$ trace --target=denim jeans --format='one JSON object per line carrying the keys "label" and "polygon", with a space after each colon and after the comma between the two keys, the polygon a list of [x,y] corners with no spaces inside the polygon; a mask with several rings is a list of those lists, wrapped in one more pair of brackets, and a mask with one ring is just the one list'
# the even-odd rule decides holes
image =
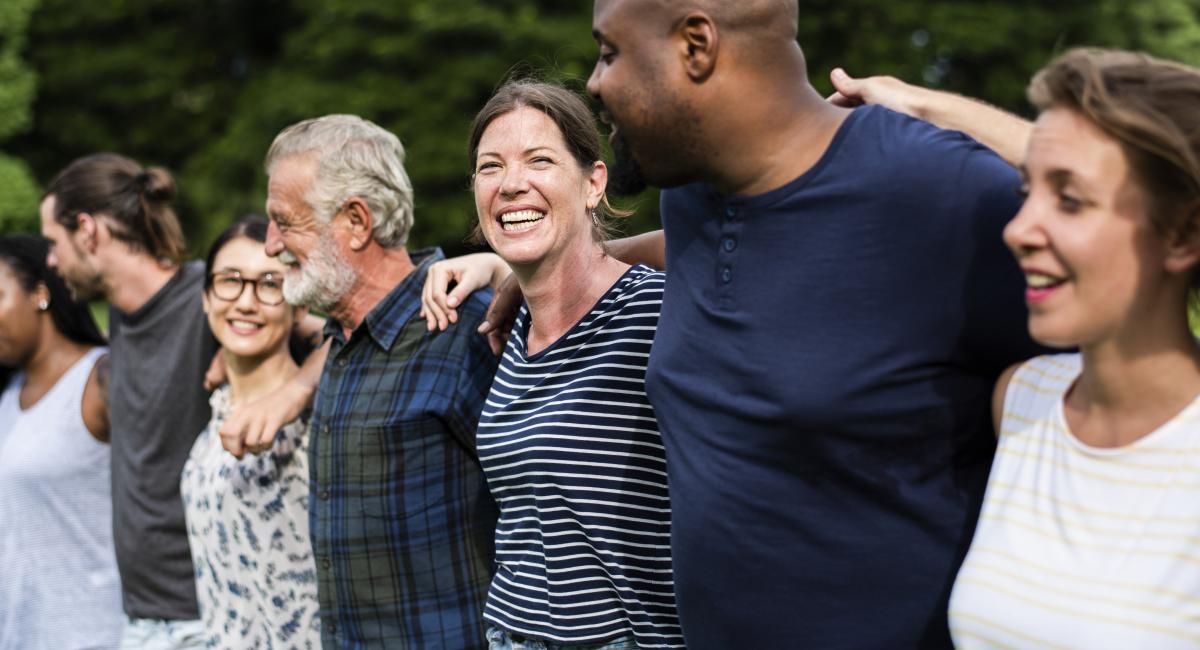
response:
{"label": "denim jeans", "polygon": [[508,631],[495,626],[489,626],[486,635],[490,650],[637,650],[638,647],[632,635],[626,635],[598,645],[564,645],[511,635]]}
{"label": "denim jeans", "polygon": [[129,618],[122,635],[120,650],[198,650],[205,647],[207,637],[203,623],[199,620],[166,620]]}

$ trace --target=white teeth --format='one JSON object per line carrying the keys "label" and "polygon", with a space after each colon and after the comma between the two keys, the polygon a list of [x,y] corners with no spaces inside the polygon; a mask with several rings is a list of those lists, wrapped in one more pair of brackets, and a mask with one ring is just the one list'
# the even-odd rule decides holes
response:
{"label": "white teeth", "polygon": [[535,210],[522,210],[508,213],[501,215],[501,221],[505,224],[520,222],[537,221],[544,218],[545,214]]}
{"label": "white teeth", "polygon": [[232,320],[232,318],[229,322],[232,326],[241,328],[250,329],[255,329],[261,326],[256,323],[240,320]]}
{"label": "white teeth", "polygon": [[514,222],[504,223],[502,226],[503,230],[507,232],[517,232],[531,229],[536,226],[537,221],[527,221],[523,222]]}
{"label": "white teeth", "polygon": [[1064,280],[1040,273],[1026,273],[1025,275],[1027,286],[1034,288],[1044,288],[1056,285],[1062,283]]}

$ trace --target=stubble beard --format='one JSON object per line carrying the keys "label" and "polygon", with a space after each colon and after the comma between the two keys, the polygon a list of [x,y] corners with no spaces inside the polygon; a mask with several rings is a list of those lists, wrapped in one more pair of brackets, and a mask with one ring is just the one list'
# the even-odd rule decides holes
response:
{"label": "stubble beard", "polygon": [[622,197],[631,197],[639,194],[647,188],[647,182],[641,167],[633,155],[632,149],[622,133],[618,131],[611,143],[614,161],[609,174],[608,191],[615,196]]}
{"label": "stubble beard", "polygon": [[357,281],[357,272],[341,254],[332,238],[327,233],[320,238],[307,260],[297,268],[291,265],[295,263],[295,258],[286,251],[279,255],[280,261],[290,266],[284,277],[283,290],[285,301],[294,306],[306,306],[315,310],[327,313],[341,303]]}

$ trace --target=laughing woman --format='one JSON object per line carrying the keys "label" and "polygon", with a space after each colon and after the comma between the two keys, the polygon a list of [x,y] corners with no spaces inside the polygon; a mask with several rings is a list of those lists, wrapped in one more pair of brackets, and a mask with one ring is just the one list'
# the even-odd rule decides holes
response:
{"label": "laughing woman", "polygon": [[235,405],[260,399],[288,381],[299,369],[289,350],[290,334],[299,315],[296,308],[284,304],[282,290],[283,264],[264,254],[267,220],[253,216],[231,226],[216,239],[208,254],[203,302],[210,328],[221,345],[229,383],[215,390],[211,398],[212,420],[194,444],[180,480],[194,565],[198,599],[209,648],[320,648],[317,591],[309,534],[308,505],[307,437],[303,421],[295,420],[280,430],[269,452],[239,460],[224,450],[217,430]]}
{"label": "laughing woman", "polygon": [[[604,195],[607,177],[594,120],[583,101],[562,87],[532,82],[512,82],[502,87],[476,116],[469,145],[480,232],[498,255],[446,261],[429,282],[452,273],[471,288],[513,273],[526,296],[480,420],[477,443],[480,460],[501,513],[496,532],[496,572],[484,610],[491,650],[535,648],[615,649],[682,646],[672,583],[669,531],[670,513],[664,454],[654,414],[644,392],[646,362],[659,315],[664,276],[646,267],[626,265],[606,254],[603,223],[613,214]],[[438,308],[426,299],[427,316]]]}
{"label": "laughing woman", "polygon": [[1079,353],[1035,358],[1006,372],[997,387],[994,407],[1000,442],[974,540],[956,582],[950,604],[950,623],[956,647],[1194,648],[1200,645],[1200,351],[1188,325],[1188,303],[1197,287],[1200,254],[1200,70],[1127,52],[1076,50],[1055,61],[1034,78],[1028,94],[1041,113],[1033,129],[1022,170],[1029,193],[1023,208],[1005,230],[1005,239],[1026,273],[1030,332],[1047,346],[1078,347]]}

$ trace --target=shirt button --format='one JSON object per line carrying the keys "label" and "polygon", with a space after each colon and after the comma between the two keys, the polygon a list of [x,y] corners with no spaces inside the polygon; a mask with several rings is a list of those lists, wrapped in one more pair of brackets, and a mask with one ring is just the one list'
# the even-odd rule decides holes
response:
{"label": "shirt button", "polygon": [[732,270],[730,267],[727,266],[722,269],[721,274],[721,278],[724,283],[731,283],[733,275]]}
{"label": "shirt button", "polygon": [[322,426],[322,433],[327,435],[329,434],[331,430],[330,425],[326,424]]}
{"label": "shirt button", "polygon": [[732,237],[725,237],[722,244],[724,250],[727,252],[732,252],[737,246],[736,240]]}
{"label": "shirt button", "polygon": [[736,218],[737,214],[737,209],[731,206],[725,209],[725,215],[728,220],[732,220]]}
{"label": "shirt button", "polygon": [[331,621],[327,623],[327,628],[330,633],[336,633],[337,629],[337,624]]}
{"label": "shirt button", "polygon": [[320,500],[328,500],[330,497],[330,492],[327,490],[322,490],[319,495]]}
{"label": "shirt button", "polygon": [[331,562],[329,558],[324,558],[321,560],[321,564],[322,568],[326,569],[330,569],[331,567]]}
{"label": "shirt button", "polygon": [[348,363],[348,359],[346,358],[341,358],[337,360],[337,365],[342,368],[346,367]]}

